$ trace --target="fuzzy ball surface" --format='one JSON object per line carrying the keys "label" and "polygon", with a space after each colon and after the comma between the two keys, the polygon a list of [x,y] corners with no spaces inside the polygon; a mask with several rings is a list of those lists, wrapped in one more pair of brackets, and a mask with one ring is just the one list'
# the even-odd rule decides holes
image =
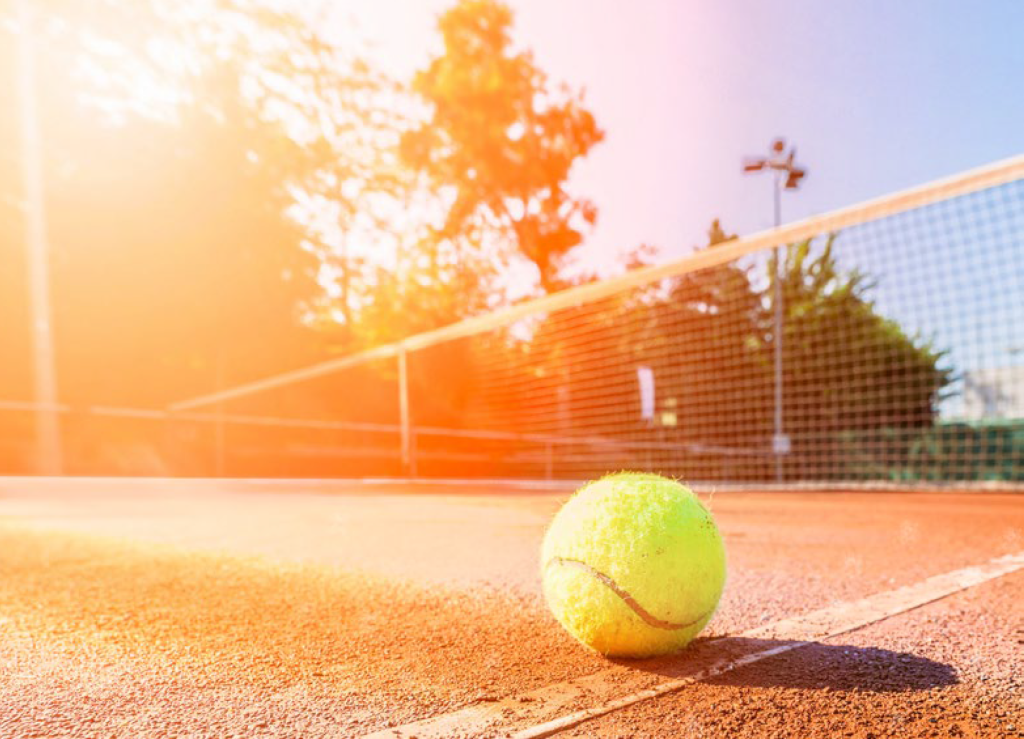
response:
{"label": "fuzzy ball surface", "polygon": [[606,655],[624,657],[649,657],[676,651],[687,645],[710,620],[719,602],[726,578],[725,547],[711,514],[690,489],[675,481],[658,475],[638,473],[616,473],[585,485],[557,512],[544,537],[541,562],[545,597],[556,619],[580,642]]}

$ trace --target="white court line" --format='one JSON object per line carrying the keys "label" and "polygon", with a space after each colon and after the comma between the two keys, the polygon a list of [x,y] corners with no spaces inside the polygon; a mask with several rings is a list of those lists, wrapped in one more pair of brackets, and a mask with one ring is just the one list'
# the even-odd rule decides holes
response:
{"label": "white court line", "polygon": [[[875,623],[1023,568],[1024,551],[990,560],[982,564],[931,577],[918,583],[776,622],[716,641],[726,652],[730,642],[754,639],[784,641],[737,658],[723,657],[712,665],[686,671],[685,665],[680,666],[680,675],[670,678],[620,665],[589,676],[546,686],[523,695],[485,704],[473,705],[457,711],[365,735],[363,739],[437,739],[443,737],[472,737],[501,736],[513,739],[542,739],[592,719],[656,697],[677,691],[689,685],[783,653]],[[591,707],[571,710],[580,703]],[[514,726],[528,726],[513,732]]]}

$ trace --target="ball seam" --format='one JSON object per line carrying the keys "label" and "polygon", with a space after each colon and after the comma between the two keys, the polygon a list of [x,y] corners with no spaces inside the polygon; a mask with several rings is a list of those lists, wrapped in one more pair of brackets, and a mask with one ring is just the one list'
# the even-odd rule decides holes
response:
{"label": "ball seam", "polygon": [[562,565],[579,569],[589,574],[611,590],[642,620],[649,626],[665,630],[679,630],[693,626],[709,616],[714,609],[706,612],[691,621],[681,623],[677,623],[661,619],[648,612],[630,593],[619,585],[614,579],[583,561],[565,557],[555,556],[546,563],[545,568],[555,565]]}

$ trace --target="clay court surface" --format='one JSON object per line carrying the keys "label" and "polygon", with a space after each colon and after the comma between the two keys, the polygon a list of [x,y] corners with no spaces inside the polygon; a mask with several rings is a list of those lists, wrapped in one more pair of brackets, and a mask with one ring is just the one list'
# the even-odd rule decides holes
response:
{"label": "clay court surface", "polygon": [[[726,491],[705,495],[725,536],[730,576],[720,609],[702,639],[679,656],[639,662],[611,662],[578,646],[547,613],[540,590],[537,554],[544,527],[571,489],[486,484],[412,486],[329,482],[8,479],[0,479],[0,737],[344,737],[421,735],[407,725],[461,710],[523,704],[535,713],[498,709],[486,728],[455,722],[443,731],[448,736],[510,736],[532,730],[557,684],[609,671],[601,691],[578,694],[546,720],[682,675],[704,662],[743,657],[746,631],[1024,551],[1024,498],[1010,493]],[[641,737],[745,737],[1024,736],[1024,569],[1017,569],[924,605],[721,674],[564,729],[554,736]]]}

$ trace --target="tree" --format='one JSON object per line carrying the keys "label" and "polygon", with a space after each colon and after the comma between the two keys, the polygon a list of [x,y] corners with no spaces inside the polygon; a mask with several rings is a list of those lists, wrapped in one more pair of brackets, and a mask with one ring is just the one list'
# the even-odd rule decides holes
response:
{"label": "tree", "polygon": [[[38,6],[42,36],[38,85],[41,95],[53,307],[60,399],[66,403],[156,407],[224,386],[300,366],[326,355],[328,338],[314,330],[313,314],[321,302],[324,256],[317,228],[298,203],[317,194],[356,212],[364,191],[380,186],[378,180],[353,193],[351,181],[378,169],[372,155],[381,126],[370,118],[379,81],[353,57],[320,43],[305,19],[242,1],[169,4],[112,0],[98,4],[55,0]],[[1,270],[0,318],[5,399],[30,399],[25,281],[16,150],[3,148],[0,191],[15,207],[0,213],[0,254],[12,270]],[[15,76],[14,59],[2,54],[4,84]]]}
{"label": "tree", "polygon": [[[596,222],[597,209],[590,201],[570,196],[565,186],[573,165],[604,137],[592,114],[583,106],[583,95],[552,85],[529,53],[515,50],[511,39],[512,11],[496,0],[463,0],[441,16],[439,24],[445,51],[416,76],[411,88],[428,106],[428,119],[405,134],[400,145],[404,160],[423,175],[442,198],[442,215],[426,236],[425,244],[437,269],[451,268],[450,285],[486,288],[494,266],[523,256],[537,268],[539,284],[549,292],[561,285],[557,272],[565,255],[581,242],[584,229]],[[510,254],[505,244],[515,247]]]}
{"label": "tree", "polygon": [[[302,154],[276,123],[254,114],[241,95],[242,71],[230,61],[203,60],[200,72],[178,78],[146,58],[128,58],[184,97],[179,104],[167,108],[121,89],[118,77],[103,77],[102,88],[76,77],[83,64],[102,65],[110,60],[75,42],[88,33],[88,23],[66,3],[68,28],[54,39],[53,47],[67,46],[40,69],[46,162],[48,224],[51,249],[52,293],[61,398],[67,401],[156,406],[214,386],[219,364],[229,367],[219,381],[266,372],[293,351],[300,301],[315,291],[315,260],[300,248],[300,228],[284,213],[290,201],[287,187]],[[144,11],[137,6],[120,10],[132,19]]]}
{"label": "tree", "polygon": [[[622,448],[622,457],[601,456],[601,463],[621,466],[658,465],[662,471],[700,479],[769,479],[773,472],[769,450],[773,424],[773,264],[770,259],[748,259],[686,273],[547,316],[524,339],[507,341],[501,363],[480,361],[484,369],[498,364],[509,378],[485,377],[471,406],[483,409],[478,425],[588,436],[641,445]],[[864,473],[887,474],[900,455],[911,455],[916,439],[933,426],[941,393],[951,378],[941,352],[878,312],[871,300],[872,281],[859,272],[841,270],[834,256],[835,234],[818,243],[811,240],[783,249],[785,430],[794,440],[787,467],[811,479]],[[653,421],[642,418],[636,370],[642,365],[654,371],[657,411]],[[715,220],[709,231],[707,249],[734,238]],[[644,456],[644,444],[653,444],[654,456]],[[877,451],[884,436],[887,459]],[[673,451],[656,453],[665,444],[676,445]]]}
{"label": "tree", "polygon": [[[546,316],[520,341],[508,341],[502,365],[521,366],[521,376],[515,384],[529,389],[530,404],[517,403],[499,388],[494,406],[509,417],[505,422],[523,430],[544,430],[580,434],[606,434],[614,438],[638,441],[655,439],[657,430],[641,417],[637,383],[637,366],[648,366],[655,372],[659,412],[674,411],[678,424],[671,430],[675,439],[732,446],[741,443],[735,429],[721,423],[709,408],[735,397],[748,403],[763,371],[760,354],[742,340],[757,329],[763,309],[744,268],[729,264],[670,278]],[[529,407],[562,408],[562,420],[529,418]],[[638,250],[629,256],[634,267],[644,266],[654,254],[649,248]],[[708,236],[712,245],[731,238],[714,227]],[[755,424],[744,429],[745,438],[755,438],[759,428]],[[515,412],[527,411],[518,425]]]}
{"label": "tree", "polygon": [[[194,0],[170,6],[155,2],[51,0],[37,6],[48,52],[40,72],[47,168],[57,338],[65,392],[80,380],[91,394],[108,383],[124,403],[129,386],[89,365],[156,368],[153,362],[120,361],[121,355],[153,353],[170,364],[167,377],[130,400],[149,405],[302,364],[332,341],[348,349],[359,309],[369,303],[381,261],[372,253],[389,235],[377,201],[403,193],[397,157],[397,87],[348,50],[325,38],[307,6],[300,15],[251,0]],[[5,252],[21,257],[18,212],[5,209],[0,224]],[[16,203],[19,197],[15,166],[4,156],[4,198]],[[106,325],[129,331],[117,349]],[[4,80],[13,79],[13,60],[4,57]],[[340,290],[337,300],[323,294],[323,285]],[[361,254],[347,248],[354,239],[366,247]],[[109,345],[101,363],[98,351]]]}
{"label": "tree", "polygon": [[[878,313],[870,298],[875,282],[861,271],[841,271],[834,255],[835,242],[842,235],[832,234],[817,248],[811,239],[787,248],[782,272],[784,304],[784,416],[786,430],[794,439],[794,459],[804,459],[806,473],[816,477],[849,476],[855,450],[863,459],[862,473],[870,467],[872,474],[891,474],[920,431],[933,427],[943,392],[952,379],[952,369],[944,366],[945,353],[921,338],[909,335],[897,322]],[[770,336],[764,343],[766,353],[774,350]],[[890,434],[881,453],[882,432]],[[773,260],[767,266],[768,275],[775,275]]]}
{"label": "tree", "polygon": [[291,134],[300,141],[309,162],[309,171],[296,188],[296,210],[304,227],[305,244],[321,261],[320,281],[329,288],[314,304],[311,317],[319,330],[328,335],[338,350],[352,349],[358,345],[378,343],[388,328],[372,310],[393,283],[405,238],[401,217],[410,198],[411,178],[398,159],[398,139],[407,122],[406,92],[400,84],[335,42],[325,39],[315,18],[300,20],[286,14],[275,26],[287,36],[281,50],[267,63],[274,82],[268,88],[268,103],[288,111],[278,117],[291,123]]}

